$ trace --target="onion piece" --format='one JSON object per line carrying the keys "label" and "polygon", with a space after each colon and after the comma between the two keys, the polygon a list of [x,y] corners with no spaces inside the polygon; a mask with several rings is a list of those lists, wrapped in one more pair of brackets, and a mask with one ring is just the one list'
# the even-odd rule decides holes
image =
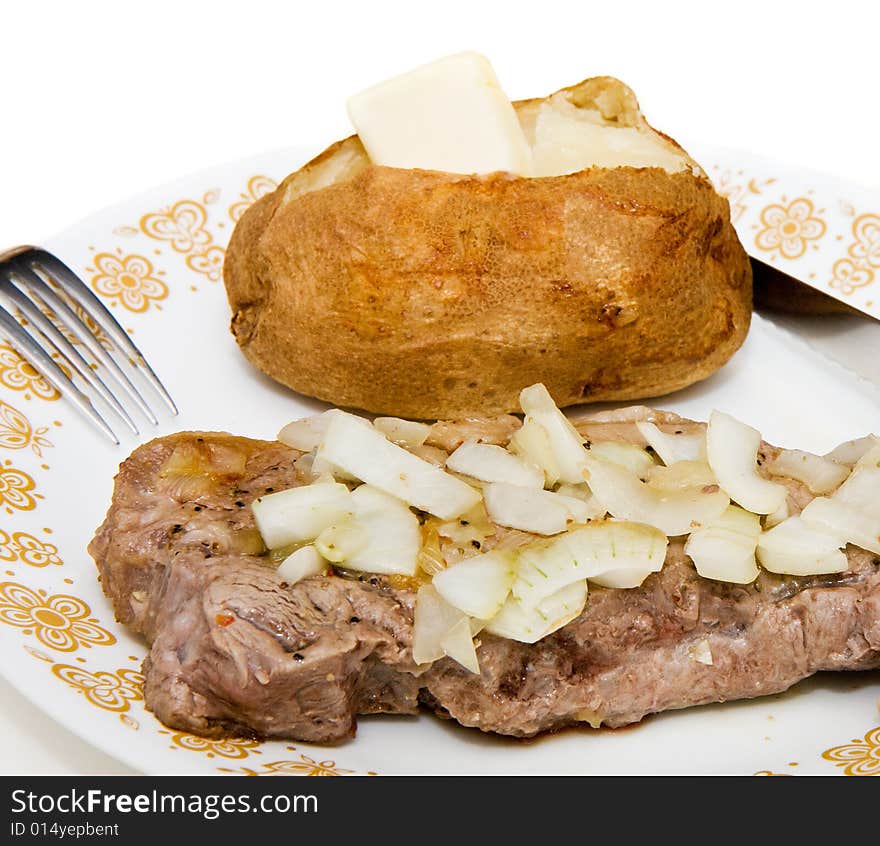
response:
{"label": "onion piece", "polygon": [[446,520],[453,519],[474,506],[480,499],[479,492],[465,483],[392,443],[371,426],[365,426],[362,419],[344,412],[338,412],[332,419],[316,455],[316,460],[325,459],[335,466],[372,486],[409,504]]}
{"label": "onion piece", "polygon": [[472,636],[470,622],[467,618],[463,618],[452,627],[443,637],[441,641],[441,646],[447,656],[458,662],[463,667],[473,673],[480,674],[480,669]]}
{"label": "onion piece", "polygon": [[418,664],[426,664],[444,657],[446,652],[443,646],[443,641],[454,626],[463,621],[467,622],[467,616],[446,602],[431,584],[420,586],[417,594],[414,611],[413,637],[412,652],[414,662]]}
{"label": "onion piece", "polygon": [[880,468],[865,466],[857,467],[850,476],[833,495],[833,499],[846,503],[874,517],[880,518]]}
{"label": "onion piece", "polygon": [[647,477],[647,482],[650,487],[661,492],[678,491],[689,488],[705,487],[717,484],[715,477],[707,462],[683,460],[668,466],[655,465]]}
{"label": "onion piece", "polygon": [[436,574],[433,579],[434,586],[446,601],[469,616],[482,620],[488,620],[498,612],[505,601],[516,576],[514,568],[514,555],[509,552],[493,551],[468,558]]}
{"label": "onion piece", "polygon": [[880,438],[873,434],[860,438],[842,443],[834,449],[825,455],[825,458],[851,467],[855,464],[868,452],[880,443]]}
{"label": "onion piece", "polygon": [[279,576],[290,585],[310,576],[322,574],[328,570],[328,563],[313,545],[306,545],[298,549],[285,558],[277,569]]}
{"label": "onion piece", "polygon": [[700,577],[731,583],[746,584],[753,582],[759,574],[755,555],[758,540],[761,534],[760,517],[735,506],[729,506],[721,516],[708,525],[692,533],[684,546],[684,552],[691,557]]}
{"label": "onion piece", "polygon": [[313,540],[325,529],[334,523],[344,521],[354,513],[349,490],[345,485],[335,482],[320,482],[270,494],[253,501],[252,508],[256,524],[266,544],[270,549]]}
{"label": "onion piece", "polygon": [[[344,413],[337,409],[330,409],[324,412],[290,422],[280,430],[277,436],[277,440],[295,449],[305,452],[310,452],[318,447],[335,415]],[[362,418],[357,418],[362,425],[369,426],[370,422]]]}
{"label": "onion piece", "polygon": [[560,467],[550,441],[550,437],[545,429],[533,420],[527,418],[519,429],[512,436],[508,445],[508,449],[528,463],[540,468],[544,474],[546,486],[550,487],[556,484],[560,477]]}
{"label": "onion piece", "polygon": [[687,534],[719,517],[729,504],[728,496],[714,485],[704,488],[688,488],[680,491],[662,492],[653,488],[618,465],[590,458],[588,462],[590,488],[609,513],[620,519],[654,526],[669,537]]}
{"label": "onion piece", "polygon": [[451,470],[487,482],[499,482],[533,488],[543,488],[545,478],[544,472],[536,465],[529,463],[500,446],[470,441],[466,441],[448,457],[446,467]]}
{"label": "onion piece", "polygon": [[708,462],[720,486],[731,499],[745,509],[754,513],[767,514],[774,512],[787,497],[786,486],[763,479],[757,472],[757,455],[761,442],[761,435],[757,430],[740,422],[731,416],[714,410],[710,416],[706,438]]}
{"label": "onion piece", "polygon": [[350,494],[354,516],[323,531],[316,541],[316,547],[323,556],[335,563],[344,563],[346,568],[358,571],[383,574],[416,575],[422,535],[418,519],[405,503],[369,485],[362,485]]}
{"label": "onion piece", "polygon": [[845,544],[840,537],[821,528],[807,523],[798,515],[785,520],[759,537],[757,548],[757,559],[764,568],[773,573],[801,576],[843,572],[848,568],[847,556],[840,548]]}
{"label": "onion piece", "polygon": [[567,483],[563,483],[556,488],[555,492],[559,495],[574,499],[578,499],[584,502],[587,506],[586,517],[587,521],[606,517],[607,511],[604,506],[593,494],[586,483],[576,485]]}
{"label": "onion piece", "polygon": [[646,421],[639,421],[635,424],[638,430],[667,467],[682,461],[700,461],[705,460],[706,452],[706,440],[704,432],[692,433],[670,434],[664,432],[652,422]]}
{"label": "onion piece", "polygon": [[414,448],[422,446],[429,435],[432,427],[427,424],[394,417],[377,417],[373,422],[373,426],[378,430],[389,440],[405,448]]}
{"label": "onion piece", "polygon": [[534,643],[562,627],[580,615],[586,603],[587,595],[587,582],[583,580],[570,584],[532,606],[527,605],[511,595],[507,600],[499,613],[486,624],[484,631],[505,638],[525,643]]}
{"label": "onion piece", "polygon": [[618,464],[626,468],[636,475],[643,475],[649,472],[656,465],[652,457],[643,449],[633,444],[614,441],[593,441],[588,448],[589,452],[592,457],[598,458]]}
{"label": "onion piece", "polygon": [[836,489],[849,476],[849,468],[841,464],[808,452],[797,450],[783,450],[766,466],[770,475],[787,477],[802,482],[813,494],[826,494]]}
{"label": "onion piece", "polygon": [[763,520],[763,530],[769,530],[791,516],[787,498],[778,509],[771,514],[765,516]]}
{"label": "onion piece", "polygon": [[880,468],[880,443],[878,443],[862,455],[857,461],[854,468]]}
{"label": "onion piece", "polygon": [[558,408],[544,385],[539,383],[522,390],[520,394],[520,404],[527,421],[533,421],[542,427],[548,435],[552,452],[559,469],[558,479],[564,482],[578,483],[583,481],[583,472],[585,468],[586,452],[583,445],[583,439],[565,415]]}
{"label": "onion piece", "polygon": [[880,519],[844,501],[825,497],[817,497],[803,509],[800,516],[804,523],[816,528],[821,528],[836,535],[847,542],[880,555]]}
{"label": "onion piece", "polygon": [[529,608],[569,584],[578,580],[588,579],[604,586],[637,587],[650,573],[659,571],[664,563],[668,540],[663,533],[653,527],[634,523],[606,521],[572,530],[550,541],[538,542],[520,548],[517,566],[517,575],[512,587],[513,595]]}
{"label": "onion piece", "polygon": [[488,484],[484,490],[484,502],[490,519],[498,525],[543,535],[558,534],[574,523],[583,523],[588,520],[590,511],[586,502],[541,489],[528,488],[498,482]]}

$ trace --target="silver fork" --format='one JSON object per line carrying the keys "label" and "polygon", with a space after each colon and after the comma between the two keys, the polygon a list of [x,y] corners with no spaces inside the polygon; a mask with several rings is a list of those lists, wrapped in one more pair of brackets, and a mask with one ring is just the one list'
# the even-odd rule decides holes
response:
{"label": "silver fork", "polygon": [[[0,254],[0,329],[20,354],[60,393],[74,404],[90,421],[116,444],[120,442],[114,431],[95,407],[91,399],[65,372],[52,356],[60,355],[73,372],[117,415],[134,434],[139,434],[137,425],[116,394],[120,388],[126,399],[155,426],[158,419],[136,386],[75,309],[90,317],[112,342],[133,372],[139,372],[174,414],[179,413],[175,403],[141,353],[107,308],[79,277],[57,257],[39,247],[21,246]],[[65,328],[112,378],[108,384],[101,376],[101,371],[88,361],[61,330]]]}

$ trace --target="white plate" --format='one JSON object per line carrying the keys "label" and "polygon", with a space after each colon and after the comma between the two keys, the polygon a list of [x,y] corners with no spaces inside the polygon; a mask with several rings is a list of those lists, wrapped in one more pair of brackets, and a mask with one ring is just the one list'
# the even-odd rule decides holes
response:
{"label": "white plate", "polygon": [[[108,506],[116,464],[137,444],[134,438],[114,449],[17,365],[14,353],[0,347],[0,507],[4,508],[0,546],[0,643],[3,649],[2,673],[26,696],[71,731],[138,770],[153,773],[331,774],[336,773],[803,773],[880,772],[880,716],[877,711],[878,673],[823,676],[780,696],[659,715],[629,731],[570,731],[527,743],[495,738],[424,715],[416,718],[363,718],[356,740],[331,748],[279,742],[210,741],[165,729],[142,705],[139,670],[146,645],[115,622],[85,547]],[[181,406],[179,418],[164,417],[157,431],[144,426],[144,438],[181,429],[212,429],[271,439],[284,422],[322,406],[287,392],[249,368],[228,331],[229,313],[220,276],[223,248],[241,210],[307,157],[299,150],[274,153],[193,176],[93,216],[45,245],[69,262],[112,306]],[[878,390],[758,317],[745,345],[729,365],[708,381],[656,403],[702,420],[716,406],[757,425],[772,442],[820,451],[878,428]],[[709,151],[701,157],[709,172],[748,175],[748,158]]]}

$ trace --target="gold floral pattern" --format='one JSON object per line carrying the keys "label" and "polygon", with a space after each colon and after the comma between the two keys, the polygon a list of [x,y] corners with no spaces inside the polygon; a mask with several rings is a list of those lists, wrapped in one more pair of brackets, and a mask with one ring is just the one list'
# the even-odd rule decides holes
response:
{"label": "gold floral pattern", "polygon": [[100,626],[86,603],[73,596],[61,594],[50,596],[43,590],[36,591],[15,582],[2,582],[0,586],[0,622],[22,629],[25,634],[33,634],[44,646],[63,652],[71,652],[81,647],[89,647],[93,645],[113,645],[117,640],[112,634]]}
{"label": "gold floral pattern", "polygon": [[0,503],[8,514],[12,514],[13,510],[28,511],[33,510],[36,506],[36,498],[42,499],[41,495],[34,493],[35,482],[28,474],[15,468],[7,461],[0,469]]}
{"label": "gold floral pattern", "polygon": [[0,344],[0,383],[13,390],[25,392],[25,398],[30,399],[31,394],[41,399],[48,400],[58,400],[61,395],[43,376],[12,347],[6,344]]}
{"label": "gold floral pattern", "polygon": [[230,219],[236,224],[248,208],[259,199],[275,190],[277,183],[269,177],[262,175],[255,175],[248,180],[246,190],[240,194],[240,200],[230,206],[228,212]]}
{"label": "gold floral pattern", "polygon": [[241,774],[249,776],[279,776],[284,775],[325,777],[326,776],[339,776],[353,773],[354,771],[339,767],[334,760],[317,761],[301,753],[298,760],[284,760],[268,763],[258,768],[242,767],[236,769],[218,768],[221,772]]}
{"label": "gold floral pattern", "polygon": [[126,668],[118,668],[115,672],[103,671],[92,672],[78,666],[63,664],[55,664],[52,668],[53,674],[83,695],[92,705],[108,711],[120,713],[128,711],[132,702],[143,701],[143,675],[137,671]]}
{"label": "gold floral pattern", "polygon": [[852,225],[852,234],[854,238],[848,249],[849,257],[838,260],[833,267],[830,287],[839,289],[844,295],[850,295],[857,289],[870,284],[875,280],[876,273],[880,268],[880,216],[873,214],[865,214],[856,218]]}
{"label": "gold floral pattern", "polygon": [[[168,243],[174,251],[187,255],[187,264],[193,271],[206,276],[212,281],[218,281],[221,275],[222,263],[225,251],[213,243],[213,237],[207,228],[207,212],[203,204],[193,200],[185,199],[174,203],[171,207],[142,216],[139,223],[141,231],[150,238]],[[214,201],[210,193],[203,199]]]}
{"label": "gold floral pattern", "polygon": [[0,529],[0,560],[13,562],[20,561],[32,567],[41,568],[51,565],[61,566],[63,562],[55,545],[43,542],[28,533],[21,531],[13,532],[11,535]]}
{"label": "gold floral pattern", "polygon": [[755,178],[746,178],[742,170],[734,172],[728,169],[723,171],[714,180],[718,193],[728,199],[731,209],[731,220],[734,224],[744,215],[748,207],[748,202],[753,196],[762,194],[764,189],[776,181],[773,177],[762,181]]}
{"label": "gold floral pattern", "polygon": [[45,426],[34,429],[26,415],[11,405],[0,399],[0,447],[16,450],[25,448],[29,446],[38,457],[42,457],[42,450],[54,446],[45,436],[49,427]]}
{"label": "gold floral pattern", "polygon": [[253,751],[259,754],[260,742],[252,739],[238,738],[211,739],[182,732],[170,732],[160,729],[159,734],[170,735],[172,749],[176,748],[205,753],[208,758],[219,757],[230,759],[244,759]]}
{"label": "gold floral pattern", "polygon": [[837,766],[843,768],[844,775],[853,776],[880,776],[880,726],[872,729],[865,734],[863,739],[853,739],[851,743],[826,750],[823,754],[823,758],[832,762]]}
{"label": "gold floral pattern", "polygon": [[120,304],[127,310],[138,313],[146,312],[149,308],[168,296],[168,287],[158,276],[163,275],[164,271],[155,271],[151,262],[146,257],[135,254],[125,255],[118,249],[117,254],[107,253],[99,253],[93,258],[94,268],[88,268],[93,275],[91,282],[96,292],[109,299],[113,305]]}
{"label": "gold floral pattern", "polygon": [[763,209],[760,216],[763,227],[756,236],[755,243],[760,249],[779,254],[788,259],[797,259],[805,253],[809,242],[819,240],[826,232],[826,224],[818,215],[811,200],[805,197],[794,199],[788,206],[771,204]]}

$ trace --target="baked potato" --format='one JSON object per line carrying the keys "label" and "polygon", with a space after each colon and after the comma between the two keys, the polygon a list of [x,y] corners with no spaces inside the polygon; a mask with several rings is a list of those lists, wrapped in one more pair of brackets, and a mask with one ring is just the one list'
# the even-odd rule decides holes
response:
{"label": "baked potato", "polygon": [[336,404],[384,414],[431,419],[515,411],[522,387],[542,381],[560,406],[600,400],[631,400],[669,393],[709,376],[732,356],[747,334],[752,304],[751,266],[731,224],[728,202],[716,193],[703,171],[675,141],[649,127],[630,88],[614,78],[590,78],[545,98],[513,104],[532,151],[534,176],[468,175],[373,165],[356,135],[335,143],[247,210],[233,233],[224,268],[234,336],[249,360],[268,375],[299,392]]}

